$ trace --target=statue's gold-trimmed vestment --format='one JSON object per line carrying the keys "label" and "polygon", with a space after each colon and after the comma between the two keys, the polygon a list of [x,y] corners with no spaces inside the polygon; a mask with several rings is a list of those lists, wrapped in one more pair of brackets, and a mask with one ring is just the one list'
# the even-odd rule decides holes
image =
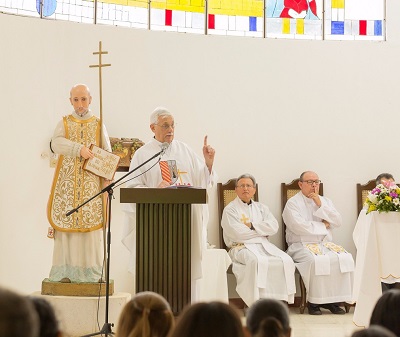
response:
{"label": "statue's gold-trimmed vestment", "polygon": [[[61,155],[58,161],[48,205],[48,219],[52,227],[58,231],[73,232],[86,232],[102,228],[103,224],[103,209],[104,207],[101,195],[67,217],[65,213],[80,205],[101,190],[101,185],[100,178],[89,172],[83,170],[84,158],[80,157],[74,157]],[[88,147],[92,144],[99,145],[100,129],[99,119],[94,116],[86,120],[79,120],[70,115],[63,118],[66,138],[74,142],[79,143]]]}
{"label": "statue's gold-trimmed vestment", "polygon": [[92,143],[99,146],[100,137],[102,137],[102,148],[110,152],[111,148],[105,127],[101,128],[99,119],[88,112],[85,116],[81,117],[74,113],[65,117],[57,126],[53,136],[51,145],[54,152],[60,154],[54,177],[47,210],[48,219],[51,225],[55,230],[54,241],[53,264],[49,277],[50,281],[59,281],[67,276],[72,282],[97,282],[101,277],[103,261],[103,231],[100,230],[105,222],[105,207],[102,195],[94,199],[67,218],[66,213],[78,206],[100,191],[102,186],[100,178],[87,171],[83,170],[84,159],[80,156],[80,151],[83,146],[89,147]]}

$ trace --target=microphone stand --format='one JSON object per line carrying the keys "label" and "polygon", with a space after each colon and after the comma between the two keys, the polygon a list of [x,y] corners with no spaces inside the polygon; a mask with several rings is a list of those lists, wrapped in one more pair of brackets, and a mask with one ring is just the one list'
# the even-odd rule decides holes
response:
{"label": "microphone stand", "polygon": [[108,220],[107,243],[106,266],[106,297],[105,318],[105,322],[101,330],[95,333],[84,335],[81,337],[86,337],[98,335],[105,335],[106,337],[113,334],[111,327],[112,328],[114,324],[108,322],[109,304],[109,281],[110,259],[111,237],[111,203],[113,196],[113,187],[119,182],[149,162],[160,154],[160,158],[164,154],[168,146],[163,145],[162,150],[154,155],[150,158],[135,168],[133,169],[116,181],[112,183],[83,203],[65,214],[69,216],[94,199],[105,192],[109,193],[108,194]]}

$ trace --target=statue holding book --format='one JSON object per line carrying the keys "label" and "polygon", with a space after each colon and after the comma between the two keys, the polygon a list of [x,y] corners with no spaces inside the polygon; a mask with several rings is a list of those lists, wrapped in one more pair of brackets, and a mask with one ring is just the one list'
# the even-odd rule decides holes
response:
{"label": "statue holding book", "polygon": [[49,281],[68,283],[73,282],[101,282],[104,274],[103,265],[104,258],[103,249],[103,227],[106,221],[106,206],[104,194],[91,201],[69,216],[65,214],[80,205],[101,190],[107,182],[84,168],[85,161],[95,158],[91,145],[111,152],[111,147],[105,126],[101,122],[99,118],[93,115],[89,108],[92,98],[88,87],[83,84],[77,84],[70,90],[70,101],[74,109],[71,115],[66,116],[58,123],[50,144],[52,152],[60,154],[55,172],[47,210],[48,219],[54,230],[54,241],[53,264],[50,272]]}

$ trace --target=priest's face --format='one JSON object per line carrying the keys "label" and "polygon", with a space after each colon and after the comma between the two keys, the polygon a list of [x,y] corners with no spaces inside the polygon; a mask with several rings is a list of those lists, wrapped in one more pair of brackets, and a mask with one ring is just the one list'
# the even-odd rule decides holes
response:
{"label": "priest's face", "polygon": [[395,183],[394,179],[390,178],[389,179],[385,178],[382,178],[380,181],[380,183],[384,185],[385,187],[389,187],[395,184]]}
{"label": "priest's face", "polygon": [[319,185],[320,181],[318,176],[316,173],[312,172],[306,172],[303,176],[302,181],[299,181],[299,186],[303,194],[307,197],[312,193],[320,194],[319,193]]}
{"label": "priest's face", "polygon": [[70,101],[76,113],[81,116],[87,112],[92,99],[89,92],[87,87],[84,85],[77,85],[72,88],[70,94]]}
{"label": "priest's face", "polygon": [[243,201],[247,203],[249,203],[256,191],[256,189],[251,178],[243,178],[238,181],[236,185],[235,190],[239,198]]}
{"label": "priest's face", "polygon": [[175,126],[173,117],[171,116],[160,116],[158,119],[157,123],[153,124],[150,125],[151,130],[153,131],[155,135],[155,139],[162,143],[166,142],[171,143],[174,138],[174,130]]}

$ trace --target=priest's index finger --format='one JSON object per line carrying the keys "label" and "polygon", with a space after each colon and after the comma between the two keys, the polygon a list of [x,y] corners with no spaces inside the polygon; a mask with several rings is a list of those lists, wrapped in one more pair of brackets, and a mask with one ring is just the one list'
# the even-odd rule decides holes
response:
{"label": "priest's index finger", "polygon": [[204,138],[204,146],[208,146],[207,141],[208,136],[206,135]]}

